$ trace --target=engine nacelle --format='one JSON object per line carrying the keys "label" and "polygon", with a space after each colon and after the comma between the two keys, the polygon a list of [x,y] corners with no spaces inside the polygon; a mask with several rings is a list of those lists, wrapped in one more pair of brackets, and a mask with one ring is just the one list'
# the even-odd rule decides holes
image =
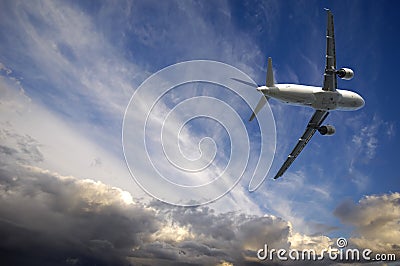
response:
{"label": "engine nacelle", "polygon": [[346,68],[342,68],[340,69],[335,73],[337,74],[339,78],[346,80],[349,80],[353,78],[354,77],[354,73],[352,69]]}
{"label": "engine nacelle", "polygon": [[333,135],[336,131],[334,126],[330,125],[326,125],[319,127],[318,130],[321,135]]}

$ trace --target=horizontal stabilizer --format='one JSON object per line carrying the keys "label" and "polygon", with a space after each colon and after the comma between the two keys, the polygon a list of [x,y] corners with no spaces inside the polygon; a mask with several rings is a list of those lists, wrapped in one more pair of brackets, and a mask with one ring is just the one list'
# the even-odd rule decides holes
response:
{"label": "horizontal stabilizer", "polygon": [[259,101],[256,107],[249,120],[250,121],[252,121],[260,110],[263,108],[266,103],[268,98],[267,97],[263,95]]}
{"label": "horizontal stabilizer", "polygon": [[255,88],[259,87],[257,84],[246,81],[239,79],[235,78],[231,78],[231,79],[244,84]]}

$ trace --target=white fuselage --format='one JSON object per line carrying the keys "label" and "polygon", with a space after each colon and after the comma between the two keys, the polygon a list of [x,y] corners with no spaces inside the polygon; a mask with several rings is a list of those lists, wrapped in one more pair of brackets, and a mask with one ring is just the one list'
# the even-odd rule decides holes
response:
{"label": "white fuselage", "polygon": [[348,111],[360,109],[364,106],[365,102],[363,98],[358,94],[351,91],[338,89],[334,92],[330,91],[325,91],[320,87],[292,84],[276,84],[272,87],[261,86],[261,87],[256,88],[267,96],[281,101],[285,103],[295,105],[308,106],[318,110],[341,110]]}

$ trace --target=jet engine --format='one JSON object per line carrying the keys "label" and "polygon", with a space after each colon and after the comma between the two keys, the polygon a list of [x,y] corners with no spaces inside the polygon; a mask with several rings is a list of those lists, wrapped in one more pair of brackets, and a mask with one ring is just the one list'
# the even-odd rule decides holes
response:
{"label": "jet engine", "polygon": [[318,130],[321,135],[333,135],[335,132],[336,131],[334,126],[330,125],[325,125],[320,127],[319,126]]}
{"label": "jet engine", "polygon": [[339,78],[346,80],[349,80],[353,78],[354,77],[354,73],[353,70],[352,70],[348,68],[343,68],[339,69],[336,73],[337,74]]}

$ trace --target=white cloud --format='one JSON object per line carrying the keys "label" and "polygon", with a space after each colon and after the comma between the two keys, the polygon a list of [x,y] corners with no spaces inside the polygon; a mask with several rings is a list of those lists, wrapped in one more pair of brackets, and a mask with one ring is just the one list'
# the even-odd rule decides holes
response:
{"label": "white cloud", "polygon": [[[154,11],[160,15],[143,24],[143,15],[139,11],[149,5],[137,3],[133,6],[124,8],[124,13],[112,3],[104,3],[100,5],[99,12],[92,14],[80,11],[79,6],[60,2],[45,1],[38,5],[34,3],[16,2],[6,6],[2,20],[7,24],[8,30],[7,48],[12,52],[5,60],[7,65],[21,75],[20,81],[38,108],[46,109],[50,116],[42,115],[42,111],[34,111],[35,115],[23,117],[17,122],[19,127],[25,127],[22,131],[34,135],[41,134],[40,143],[46,147],[44,153],[49,153],[51,149],[53,153],[46,158],[56,161],[71,161],[71,164],[59,163],[60,169],[55,170],[65,173],[74,164],[72,173],[76,176],[83,175],[77,170],[85,167],[88,159],[93,167],[93,161],[101,161],[102,165],[96,164],[97,174],[101,174],[100,168],[104,170],[104,163],[111,162],[94,154],[84,154],[86,149],[80,149],[80,161],[71,157],[77,144],[68,141],[84,136],[86,140],[114,154],[121,154],[120,130],[123,112],[132,91],[132,85],[136,85],[147,75],[146,66],[137,66],[135,57],[128,59],[126,52],[118,50],[129,40],[123,38],[116,40],[112,38],[118,30],[108,28],[107,23],[112,23],[117,29],[124,24],[123,31],[133,40],[135,35],[141,40],[145,39],[149,49],[152,43],[164,42],[172,39],[182,47],[198,47],[185,51],[181,57],[186,59],[195,50],[209,58],[219,58],[222,51],[229,51],[234,44],[235,49],[244,50],[244,47],[255,46],[248,38],[235,38],[232,42],[221,40],[220,31],[202,15],[202,11],[191,5],[178,3],[182,9],[181,18],[196,24],[201,33],[193,34],[199,39],[191,39],[181,42],[186,39],[188,32],[164,29],[169,26],[161,20],[170,7],[157,4]],[[259,49],[255,47],[244,53],[224,54],[223,58],[249,72],[254,71],[245,64],[260,54]],[[48,132],[63,132],[63,136],[69,136],[61,141],[53,136],[49,136],[50,144],[44,135],[41,128],[46,128]],[[63,154],[69,154],[66,159],[59,152],[55,157],[55,147],[62,144]],[[45,127],[38,127],[39,121],[34,116],[46,117]],[[192,143],[196,133],[191,131],[192,135],[182,141]],[[228,20],[223,20],[229,31],[234,31]],[[228,9],[228,3],[221,3],[221,10]],[[159,34],[160,29],[167,30],[170,34]],[[60,125],[60,118],[69,129]],[[30,123],[21,123],[22,120],[33,121]],[[116,11],[120,16],[114,21]],[[26,65],[34,65],[34,68],[27,68]],[[39,97],[44,107],[38,104]],[[247,197],[242,193],[237,193],[236,198],[240,195]],[[249,202],[244,197],[240,202]],[[10,44],[18,39],[17,45]],[[209,9],[201,4],[201,8]],[[12,24],[11,17],[15,17]],[[113,162],[120,165],[120,161]]]}
{"label": "white cloud", "polygon": [[345,124],[354,130],[352,141],[353,145],[351,149],[354,153],[358,155],[357,158],[361,157],[364,159],[359,162],[363,163],[367,163],[375,157],[376,153],[382,139],[378,138],[383,134],[380,133],[384,132],[388,137],[394,136],[394,124],[391,122],[383,120],[378,114],[375,114],[369,119],[365,123],[366,117],[362,114],[360,115],[356,115],[352,117],[345,120]]}
{"label": "white cloud", "polygon": [[376,112],[371,118],[366,117],[365,113],[360,114],[356,114],[344,120],[344,124],[348,127],[343,129],[352,137],[350,139],[346,139],[347,143],[345,152],[346,160],[344,160],[348,166],[348,171],[350,179],[356,186],[359,191],[364,191],[370,184],[370,175],[363,170],[364,166],[368,164],[373,160],[374,160],[379,149],[386,140],[383,136],[389,137],[389,142],[394,130],[394,126],[393,122],[383,120]]}
{"label": "white cloud", "polygon": [[[21,2],[15,1],[2,11],[2,21],[6,23],[13,22],[2,30],[7,30],[7,49],[11,52],[3,64],[22,75],[21,82],[26,88],[29,95],[36,100],[40,99],[46,106],[63,115],[65,119],[71,120],[90,131],[96,126],[101,130],[106,130],[114,139],[120,135],[114,133],[110,129],[120,125],[120,119],[132,92],[132,86],[137,85],[147,74],[145,70],[141,69],[125,59],[123,55],[102,34],[92,17],[74,7],[65,3],[54,1],[43,1],[39,4],[32,2]],[[110,138],[102,140],[110,144]],[[31,68],[26,65],[35,66]]]}
{"label": "white cloud", "polygon": [[[291,222],[295,233],[318,236],[327,234],[332,226],[330,223],[332,216],[329,207],[334,201],[334,189],[329,186],[329,180],[315,180],[315,176],[307,175],[307,171],[297,171],[293,174],[289,170],[284,177],[277,180],[267,179],[260,191],[255,194],[255,200],[260,202],[261,209]],[[324,223],[324,226],[319,226]]]}
{"label": "white cloud", "polygon": [[[28,97],[18,83],[6,77],[0,76],[0,93],[1,97],[0,104],[0,138],[2,143],[3,151],[15,154],[19,163],[33,163],[37,166],[67,175],[71,175],[82,178],[90,177],[98,180],[102,180],[116,186],[123,187],[136,195],[141,196],[146,195],[137,186],[130,177],[122,157],[115,156],[112,152],[106,150],[94,141],[83,134],[81,129],[64,121],[44,107],[39,105]],[[95,161],[102,163],[94,165]]]}
{"label": "white cloud", "polygon": [[344,223],[354,227],[354,236],[350,239],[352,243],[361,248],[369,248],[375,252],[393,252],[400,254],[398,239],[400,239],[400,193],[395,193],[376,195],[371,195],[363,197],[359,202],[355,203],[351,201],[345,201],[340,204],[335,211],[335,215]]}
{"label": "white cloud", "polygon": [[290,248],[293,249],[301,250],[306,249],[311,249],[315,250],[315,252],[320,254],[323,249],[326,249],[333,244],[332,240],[328,237],[323,235],[318,236],[314,236],[304,235],[297,233],[293,233],[289,238],[289,240],[291,244]]}

